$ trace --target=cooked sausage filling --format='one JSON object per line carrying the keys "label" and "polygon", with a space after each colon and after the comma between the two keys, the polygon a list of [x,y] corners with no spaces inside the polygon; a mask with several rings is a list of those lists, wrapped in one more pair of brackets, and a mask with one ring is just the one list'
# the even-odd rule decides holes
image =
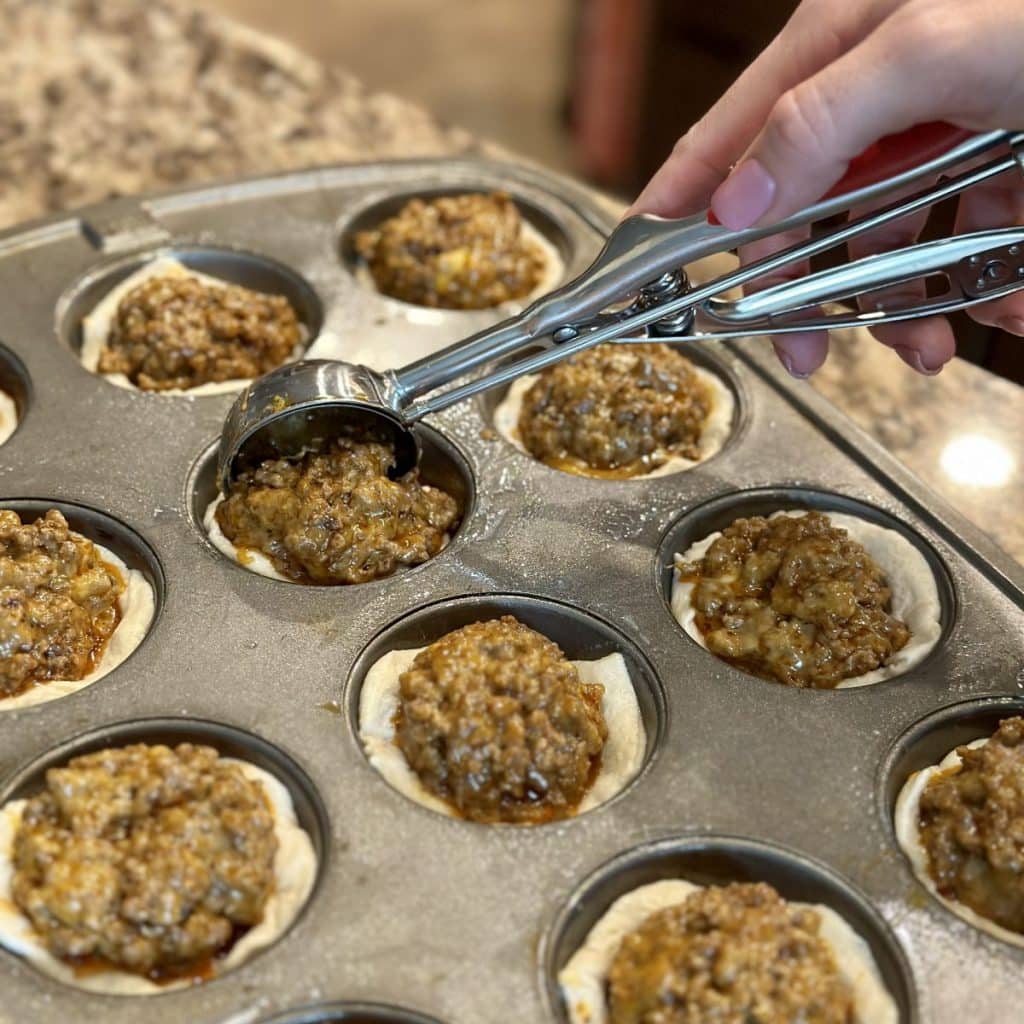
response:
{"label": "cooked sausage filling", "polygon": [[484,309],[527,296],[541,282],[546,260],[539,247],[524,236],[522,215],[508,195],[501,193],[444,196],[429,200],[413,199],[376,229],[358,233],[355,244],[357,253],[366,264],[378,289],[391,297],[419,305],[453,309]]}
{"label": "cooked sausage filling", "polygon": [[911,634],[904,623],[890,614],[891,590],[886,577],[863,547],[822,513],[813,511],[799,517],[741,518],[725,529],[700,561],[679,567],[681,581],[695,583],[692,598],[698,627],[710,651],[749,672],[796,687],[833,688],[845,679],[878,669],[906,644]]}
{"label": "cooked sausage filling", "polygon": [[980,915],[1012,931],[1024,934],[1024,718],[1018,716],[1002,721],[992,738],[983,746],[973,749],[963,746],[956,749],[962,764],[932,776],[921,795],[919,809],[920,838],[928,854],[928,870],[940,894],[967,906]]}
{"label": "cooked sausage filling", "polygon": [[121,618],[120,598],[126,587],[119,569],[104,561],[94,543],[71,531],[61,512],[52,509],[35,522],[23,524],[17,513],[0,509],[0,697],[13,696],[35,685],[54,680],[80,680],[95,668]]}
{"label": "cooked sausage filling", "polygon": [[215,749],[185,743],[175,747],[140,744],[80,756],[46,773],[46,789],[28,800],[14,841],[12,893],[17,906],[27,915],[50,954],[75,965],[115,967],[161,980],[196,972],[229,947],[241,932],[260,922],[274,883],[273,865],[277,848],[272,811],[263,787],[245,777],[238,765],[221,761]]}
{"label": "cooked sausage filling", "polygon": [[819,934],[820,917],[813,909],[791,907],[767,884],[734,884],[697,891],[680,904],[654,913],[623,940],[610,968],[608,993],[611,1024],[708,1024],[711,1020],[732,1024],[850,1024],[856,1019],[852,991],[838,970],[831,948]]}
{"label": "cooked sausage filling", "polygon": [[120,303],[97,367],[101,373],[121,373],[142,390],[188,389],[208,383],[255,378],[281,365],[290,357],[302,339],[302,329],[294,308],[285,297],[260,293],[237,285],[209,286],[193,277],[152,277],[127,294]]}
{"label": "cooked sausage filling", "polygon": [[687,359],[664,344],[619,345],[610,343],[596,346],[569,358],[542,372],[525,396],[517,428],[524,446],[536,458],[558,468],[584,473],[597,470],[600,475],[632,476],[654,470],[675,455],[694,460],[699,459],[701,433],[712,407],[712,396]]}
{"label": "cooked sausage filling", "polygon": [[387,475],[395,460],[392,446],[338,437],[326,450],[307,453],[295,459],[267,460],[254,469],[238,475],[230,493],[216,510],[217,521],[226,537],[244,553],[246,549],[262,551],[281,574],[297,582],[321,584],[361,583],[390,575],[399,567],[418,565],[440,552],[461,516],[456,500],[442,490],[420,483],[416,469],[393,481]]}
{"label": "cooked sausage filling", "polygon": [[539,823],[571,816],[596,776],[607,732],[601,706],[604,687],[582,683],[576,670],[556,644],[509,616],[496,620],[471,624],[449,633],[418,654],[409,669],[400,676],[400,702],[396,720],[396,740],[411,767],[431,792],[452,804],[462,817],[479,822]]}

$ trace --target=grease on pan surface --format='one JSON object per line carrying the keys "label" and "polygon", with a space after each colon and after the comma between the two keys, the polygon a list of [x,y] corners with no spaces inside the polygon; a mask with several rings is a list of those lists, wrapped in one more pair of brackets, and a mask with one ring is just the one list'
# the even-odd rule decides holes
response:
{"label": "grease on pan surface", "polygon": [[[683,879],[671,879],[643,885],[618,898],[589,931],[583,943],[559,973],[558,980],[571,1024],[609,1024],[608,985],[609,975],[623,941],[654,914],[680,904],[704,888]],[[814,910],[820,919],[818,934],[830,948],[839,974],[849,988],[856,1015],[852,1024],[898,1024],[898,1012],[895,1002],[883,984],[879,970],[867,944],[840,915],[827,906],[787,901],[790,908]],[[724,986],[735,982],[735,968],[724,977]]]}
{"label": "grease on pan surface", "polygon": [[[493,423],[497,432],[519,450],[563,471],[586,476],[616,479],[646,479],[682,472],[708,459],[723,447],[732,429],[735,404],[732,392],[716,374],[693,364],[675,350],[663,344],[630,345],[606,342],[539,373],[516,379],[494,412]],[[529,447],[523,437],[524,420],[533,406],[538,413],[532,420],[536,435]]]}
{"label": "grease on pan surface", "polygon": [[[966,859],[965,872],[972,884],[984,891],[986,887],[981,884],[982,873],[993,871],[992,858],[998,859],[1001,880],[1018,889],[1016,905],[1007,909],[1020,915],[1024,893],[1024,873],[1020,867],[1021,834],[1024,829],[1024,814],[1008,814],[1006,799],[1024,801],[1024,750],[1018,745],[1015,749],[1016,764],[1012,769],[982,783],[980,792],[975,785],[968,794],[971,814],[965,821],[961,815],[954,829],[954,836],[973,847],[970,851],[958,843],[956,853]],[[894,826],[898,843],[909,861],[915,875],[930,893],[950,911],[976,928],[1005,942],[1024,949],[1024,933],[1005,927],[956,898],[955,889],[941,892],[932,872],[931,858],[921,830],[921,800],[927,788],[964,771],[960,749],[981,750],[993,740],[989,737],[979,739],[950,751],[939,763],[912,774],[901,790],[895,807]],[[989,800],[995,805],[990,811],[985,808]],[[998,832],[998,839],[994,839],[990,832]]]}
{"label": "grease on pan surface", "polygon": [[18,423],[17,408],[13,398],[4,391],[0,390],[0,446],[11,437]]}
{"label": "grease on pan surface", "polygon": [[[82,322],[82,344],[80,359],[85,368],[118,386],[130,390],[140,390],[124,372],[102,373],[100,368],[122,301],[131,293],[157,279],[197,282],[205,288],[212,290],[240,287],[218,278],[191,269],[174,259],[162,256],[146,264],[110,290]],[[300,358],[342,358],[340,342],[331,334],[324,332],[307,348],[308,330],[304,324],[297,323],[297,342],[279,362],[284,363]],[[215,380],[188,387],[163,387],[151,390],[153,394],[197,396],[217,394],[238,390],[248,384],[252,377],[225,380]]]}
{"label": "grease on pan surface", "polygon": [[[578,804],[537,820],[553,820],[593,809],[617,795],[642,769],[646,748],[646,734],[634,687],[622,654],[615,653],[594,661],[570,661],[583,687],[603,686],[600,708],[607,731],[598,759],[592,760],[588,784]],[[359,734],[370,762],[393,788],[426,808],[451,817],[467,817],[453,803],[427,786],[410,764],[397,738],[396,721],[403,707],[401,679],[425,648],[391,651],[371,666],[361,686],[359,709]],[[496,728],[490,740],[476,735],[465,764],[475,763],[481,777],[488,777],[492,786],[503,776],[502,757],[515,758],[514,750],[524,742],[515,732],[515,722],[512,728]],[[490,704],[517,703],[506,669],[514,676],[515,662],[497,669]],[[475,694],[454,715],[479,713],[481,695]],[[511,761],[515,768],[505,778],[525,772],[528,779],[537,774],[534,766]],[[472,624],[472,627],[491,626],[495,621],[523,626],[511,617]],[[549,778],[539,779],[539,792],[545,793]],[[438,670],[446,676],[458,667],[449,666]],[[525,713],[522,707],[512,711],[513,719]],[[531,824],[524,816],[514,824]],[[447,703],[437,714],[452,711]],[[465,730],[460,728],[455,731],[462,737]],[[441,639],[460,633],[459,629]]]}
{"label": "grease on pan surface", "polygon": [[[221,959],[214,959],[209,970],[216,976],[243,963],[282,936],[300,913],[313,887],[317,869],[317,861],[310,838],[297,822],[290,795],[284,785],[269,773],[247,762],[231,758],[220,758],[221,762],[238,766],[246,779],[262,787],[270,808],[276,845],[273,861],[272,888],[264,906],[261,921],[244,932]],[[51,954],[27,917],[14,902],[12,888],[16,867],[12,857],[15,839],[28,801],[20,798],[0,807],[0,945],[23,957],[44,973],[66,984],[93,992],[127,996],[152,995],[195,984],[196,978],[188,976],[157,983],[140,974],[99,964],[81,970]]]}
{"label": "grease on pan surface", "polygon": [[[32,683],[13,695],[0,696],[0,711],[15,710],[32,706],[67,696],[89,686],[114,670],[138,647],[148,631],[155,614],[155,595],[151,585],[140,571],[130,568],[112,551],[70,530],[70,538],[77,543],[83,542],[92,546],[102,562],[113,568],[125,586],[117,598],[119,620],[103,646],[100,658],[86,674],[76,679],[50,679]],[[17,615],[5,624],[4,613],[0,609],[0,638],[13,647],[3,656],[10,657],[17,653],[20,632]],[[0,588],[19,591],[18,579],[15,575]],[[32,586],[39,587],[39,582],[35,581]],[[17,574],[19,570],[12,568],[12,573]]]}
{"label": "grease on pan surface", "polygon": [[268,460],[235,480],[230,497],[219,495],[206,509],[203,524],[213,545],[230,559],[258,574],[288,582],[332,585],[368,582],[429,560],[446,546],[463,513],[453,497],[440,489],[420,483],[415,469],[396,481],[386,475],[393,462],[393,448],[380,443],[337,438],[323,451],[307,452],[293,459]]}
{"label": "grease on pan surface", "polygon": [[[836,690],[873,684],[905,673],[924,660],[937,643],[941,633],[941,602],[933,573],[922,553],[898,531],[876,525],[853,515],[827,511],[826,516],[833,526],[846,531],[849,539],[861,545],[885,577],[891,590],[889,615],[905,624],[910,638],[881,665],[869,671],[843,678],[835,686]],[[718,531],[691,545],[685,552],[676,554],[671,597],[672,613],[688,635],[707,650],[709,646],[697,623],[693,600],[694,582],[682,579],[680,567],[701,560],[722,533]],[[768,517],[770,521],[782,516],[796,518],[806,516],[807,510],[781,510]],[[777,651],[779,658],[791,658],[797,652]]]}
{"label": "grease on pan surface", "polygon": [[409,200],[396,214],[356,236],[355,247],[361,261],[356,276],[385,295],[410,304],[452,310],[511,309],[554,288],[565,270],[559,251],[523,216],[510,196],[502,193],[470,193]]}

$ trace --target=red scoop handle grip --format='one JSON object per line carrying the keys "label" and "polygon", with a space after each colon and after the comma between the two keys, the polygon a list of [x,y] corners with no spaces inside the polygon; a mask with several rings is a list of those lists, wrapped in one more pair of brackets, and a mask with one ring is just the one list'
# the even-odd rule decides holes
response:
{"label": "red scoop handle grip", "polygon": [[940,156],[973,136],[972,131],[955,127],[943,122],[932,122],[918,125],[903,132],[884,137],[852,160],[846,173],[824,198],[831,198],[855,191],[910,170]]}

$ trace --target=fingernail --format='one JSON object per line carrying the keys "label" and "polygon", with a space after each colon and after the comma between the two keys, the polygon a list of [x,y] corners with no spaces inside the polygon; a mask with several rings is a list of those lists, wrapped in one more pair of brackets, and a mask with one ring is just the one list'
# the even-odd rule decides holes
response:
{"label": "fingernail", "polygon": [[938,374],[945,363],[940,363],[937,365],[930,365],[925,363],[920,352],[916,349],[904,346],[894,346],[894,349],[899,355],[902,360],[918,372],[927,375],[932,376]]}
{"label": "fingernail", "polygon": [[799,380],[805,380],[809,378],[810,373],[798,371],[795,367],[791,355],[785,352],[777,351],[778,357],[789,375]]}
{"label": "fingernail", "polygon": [[1019,336],[1024,336],[1024,319],[1012,316],[1008,316],[999,319],[997,323],[999,328],[1009,333]]}
{"label": "fingernail", "polygon": [[714,193],[711,203],[712,210],[720,222],[732,231],[744,230],[755,224],[772,207],[777,189],[775,181],[757,159],[747,159],[738,166]]}

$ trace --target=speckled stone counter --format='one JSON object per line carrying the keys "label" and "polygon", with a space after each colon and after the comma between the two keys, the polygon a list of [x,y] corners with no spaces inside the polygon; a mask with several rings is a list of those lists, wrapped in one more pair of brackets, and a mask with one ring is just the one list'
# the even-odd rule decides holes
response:
{"label": "speckled stone counter", "polygon": [[[0,0],[0,32],[7,42],[0,85],[0,227],[110,196],[170,188],[181,184],[337,162],[496,151],[460,130],[441,126],[424,111],[394,97],[369,93],[354,79],[228,21],[159,0]],[[1024,561],[1024,471],[1020,447],[1024,432],[1024,391],[958,359],[937,378],[919,378],[892,353],[855,331],[836,339],[830,361],[807,387],[816,387],[1020,561]]]}

